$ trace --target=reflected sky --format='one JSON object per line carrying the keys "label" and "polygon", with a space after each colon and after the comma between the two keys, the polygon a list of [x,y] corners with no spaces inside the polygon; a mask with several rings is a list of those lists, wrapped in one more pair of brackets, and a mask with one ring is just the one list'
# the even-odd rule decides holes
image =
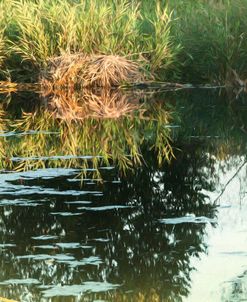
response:
{"label": "reflected sky", "polygon": [[[246,183],[247,163],[243,157],[239,158],[234,158],[234,160],[239,162],[239,171],[236,175],[236,169],[231,169],[222,174],[222,170],[217,169],[221,183],[218,184],[217,197],[218,212],[217,216],[218,226],[217,228],[208,227],[207,234],[208,254],[202,256],[200,260],[194,258],[195,264],[200,269],[192,274],[192,289],[187,301],[198,301],[200,296],[200,301],[226,301],[241,301],[237,296],[243,294],[240,287],[238,292],[233,292],[233,285],[237,278],[247,270],[247,237],[246,233],[247,229],[246,218],[247,211],[246,196]],[[210,198],[215,198],[215,195]],[[211,281],[213,277],[214,282]]]}

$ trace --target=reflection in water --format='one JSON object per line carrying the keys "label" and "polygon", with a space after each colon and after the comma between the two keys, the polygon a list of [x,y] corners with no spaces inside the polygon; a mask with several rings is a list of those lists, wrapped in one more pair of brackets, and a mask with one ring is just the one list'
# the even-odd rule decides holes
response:
{"label": "reflection in water", "polygon": [[[231,168],[224,171],[216,164],[215,167],[221,181],[216,188],[217,194],[211,198],[217,200],[218,208],[217,220],[219,227],[214,229],[208,228],[207,234],[207,244],[210,246],[208,255],[203,255],[199,261],[194,261],[196,266],[200,267],[200,270],[192,272],[192,287],[190,295],[186,301],[198,301],[199,298],[201,302],[214,301],[242,301],[242,297],[246,297],[244,273],[247,268],[247,262],[246,219],[247,208],[246,197],[246,181],[247,177],[246,161],[241,157],[234,156],[227,162],[233,161],[236,163]],[[234,285],[238,282],[238,287]],[[213,276],[214,282],[211,282]]]}
{"label": "reflection in water", "polygon": [[[200,271],[200,265],[212,250],[210,236],[229,223],[222,220],[222,199],[232,181],[226,182],[226,173],[236,172],[240,161],[245,160],[246,152],[245,129],[245,107],[242,100],[230,105],[223,94],[220,98],[201,91],[191,94],[184,92],[151,97],[157,102],[141,98],[134,102],[135,110],[126,112],[120,119],[104,119],[93,114],[89,117],[78,120],[73,118],[84,105],[77,98],[73,104],[60,99],[52,104],[49,98],[31,106],[23,105],[26,115],[14,110],[13,100],[3,103],[1,125],[1,147],[2,171],[0,182],[0,294],[21,301],[180,301],[188,297],[188,301],[198,301],[197,287],[199,283],[199,291],[205,275],[197,276],[202,282],[195,282],[193,269]],[[83,179],[77,177],[82,171],[86,172]],[[230,222],[232,230],[235,222]],[[247,181],[244,175],[242,183]],[[173,152],[176,158],[170,157]],[[211,283],[214,271],[210,276]],[[13,173],[10,169],[18,170]]]}
{"label": "reflection in water", "polygon": [[[190,285],[190,272],[193,268],[190,264],[189,258],[207,250],[203,239],[206,222],[173,225],[161,223],[160,218],[176,216],[178,206],[182,217],[189,213],[193,213],[197,216],[214,217],[214,207],[208,204],[202,204],[205,198],[200,192],[194,191],[189,179],[196,176],[197,171],[183,173],[183,178],[189,180],[177,192],[177,184],[165,182],[164,169],[175,178],[180,177],[177,167],[169,166],[159,168],[152,166],[153,172],[146,168],[139,168],[136,175],[131,174],[119,182],[119,176],[116,172],[106,176],[104,184],[94,183],[90,180],[83,181],[83,185],[74,179],[75,170],[59,170],[56,177],[52,171],[46,170],[8,174],[3,174],[0,187],[2,204],[1,205],[1,241],[7,244],[15,244],[15,246],[5,246],[1,264],[2,285],[1,289],[5,296],[18,297],[22,292],[32,293],[34,302],[41,299],[41,294],[45,297],[71,294],[88,291],[98,292],[102,283],[102,291],[121,287],[118,293],[100,294],[95,296],[116,301],[117,297],[121,298],[124,292],[134,288],[133,295],[146,294],[152,287],[161,298],[173,300],[188,294]],[[187,200],[186,196],[191,196],[191,201]],[[59,291],[61,285],[66,286]],[[143,179],[140,184],[137,179]],[[22,279],[26,280],[24,285]]]}
{"label": "reflection in water", "polygon": [[79,93],[68,91],[56,91],[52,94],[48,95],[44,95],[48,108],[53,114],[57,118],[69,121],[77,121],[92,117],[97,118],[106,118],[115,119],[124,116],[133,114],[137,110],[141,113],[141,104],[139,104],[140,95],[139,97],[133,93],[124,93],[119,89],[112,90],[106,89],[95,91],[84,89],[83,93]]}
{"label": "reflection in water", "polygon": [[[100,95],[86,93],[80,98],[75,95],[73,99],[57,95],[47,101],[39,108],[34,111],[23,113],[20,119],[7,122],[3,116],[1,124],[5,126],[5,131],[1,138],[2,152],[2,168],[7,169],[25,170],[34,168],[55,167],[77,167],[85,170],[89,168],[97,170],[98,165],[102,164],[106,165],[115,164],[123,171],[142,162],[141,147],[144,145],[157,151],[160,163],[163,159],[170,160],[172,153],[172,148],[170,144],[170,132],[169,123],[172,117],[169,109],[163,106],[161,102],[146,103],[144,107],[133,103],[128,103],[126,98],[116,91],[112,93],[104,92]],[[108,114],[114,111],[121,111],[122,117],[117,119],[108,119]],[[102,109],[100,101],[107,107]],[[99,107],[104,111],[99,111]]]}

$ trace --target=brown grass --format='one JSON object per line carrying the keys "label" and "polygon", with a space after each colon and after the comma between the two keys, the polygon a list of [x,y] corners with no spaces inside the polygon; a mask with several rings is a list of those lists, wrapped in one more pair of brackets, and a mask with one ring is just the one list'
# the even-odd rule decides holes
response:
{"label": "brown grass", "polygon": [[64,87],[72,89],[83,87],[117,87],[124,83],[135,83],[143,80],[140,64],[127,59],[126,57],[111,55],[87,55],[81,53],[66,55],[50,59],[47,66],[46,70],[43,71],[41,77],[41,83],[44,88],[50,90],[55,88],[53,87]]}
{"label": "brown grass", "polygon": [[52,111],[55,117],[61,119],[68,121],[75,121],[82,120],[88,118],[111,118],[115,119],[124,116],[133,114],[135,110],[140,109],[139,99],[135,96],[131,96],[128,94],[124,94],[118,89],[113,90],[107,89],[100,89],[99,91],[95,91],[83,89],[83,93],[71,93],[71,91],[57,90],[56,93],[49,96],[45,95],[44,96],[49,110]]}

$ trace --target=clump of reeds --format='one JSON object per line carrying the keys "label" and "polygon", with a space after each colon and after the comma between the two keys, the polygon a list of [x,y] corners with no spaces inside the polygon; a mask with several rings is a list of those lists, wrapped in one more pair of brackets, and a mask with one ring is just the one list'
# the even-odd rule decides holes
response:
{"label": "clump of reeds", "polygon": [[[40,70],[45,68],[50,58],[58,57],[66,54],[83,53],[88,55],[95,54],[114,55],[131,59],[135,62],[143,58],[146,74],[151,74],[155,79],[164,80],[167,71],[174,65],[176,56],[180,47],[173,43],[173,38],[170,33],[172,14],[167,5],[154,2],[146,7],[145,1],[135,0],[131,1],[125,0],[107,0],[97,1],[93,0],[77,1],[58,0],[54,1],[2,0],[0,4],[0,16],[3,9],[5,30],[4,34],[8,43],[4,46],[4,51],[7,57],[5,68],[8,68],[15,79],[36,81],[39,75]],[[99,56],[90,61],[96,68],[101,64],[102,68],[107,65],[114,66],[115,57],[108,61]],[[104,77],[103,72],[100,76],[101,82]],[[121,75],[126,71],[123,67]],[[124,58],[122,62],[126,66]],[[105,83],[109,84],[106,79]]]}
{"label": "clump of reeds", "polygon": [[118,86],[124,83],[131,83],[141,81],[143,77],[140,71],[140,67],[137,63],[130,60],[124,57],[113,55],[99,55],[93,56],[93,55],[89,57],[89,61],[83,75],[82,79],[84,86],[101,86],[105,87]]}
{"label": "clump of reeds", "polygon": [[137,62],[130,60],[123,56],[109,55],[87,55],[79,53],[80,54],[65,55],[51,59],[49,61],[46,68],[42,73],[41,80],[41,85],[46,89],[51,90],[57,87],[75,88],[88,87],[104,87],[106,88],[119,86],[124,83],[134,83],[142,81],[144,77],[143,77],[140,66]]}
{"label": "clump of reeds", "polygon": [[[95,85],[98,81],[109,85],[108,78],[104,78],[104,66],[114,66],[114,60],[106,61],[99,54],[127,58],[135,62],[142,61],[145,74],[159,81],[200,82],[224,82],[228,68],[235,69],[243,78],[247,78],[247,41],[246,37],[247,15],[247,0],[193,1],[175,0],[164,1],[116,0],[83,0],[79,1],[58,0],[54,1],[6,0],[0,0],[0,65],[6,74],[7,69],[14,80],[35,82],[40,77],[40,70],[47,70],[47,64],[51,66],[51,60],[55,64],[59,64],[59,58],[70,61],[73,54],[82,53],[88,58],[93,54],[98,54],[89,62],[93,72],[102,66],[96,78],[84,79],[86,83]],[[71,75],[76,75],[80,65],[74,64],[69,71]],[[121,76],[126,71],[121,68]],[[125,77],[117,82],[126,81]],[[115,85],[115,79],[111,84]],[[47,82],[47,86],[52,83]]]}

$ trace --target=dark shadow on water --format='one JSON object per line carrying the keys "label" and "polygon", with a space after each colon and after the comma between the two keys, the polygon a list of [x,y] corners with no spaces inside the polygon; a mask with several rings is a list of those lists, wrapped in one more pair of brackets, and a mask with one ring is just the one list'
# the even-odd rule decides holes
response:
{"label": "dark shadow on water", "polygon": [[[180,296],[188,295],[190,285],[190,272],[193,268],[190,264],[190,257],[197,257],[207,249],[204,239],[206,223],[163,224],[158,220],[164,218],[191,215],[215,218],[215,207],[205,202],[207,198],[196,189],[190,179],[200,177],[193,157],[194,170],[191,172],[191,161],[184,162],[184,173],[174,164],[164,166],[160,168],[152,165],[148,168],[140,168],[125,178],[119,178],[117,171],[107,176],[104,184],[92,183],[86,180],[82,185],[74,180],[75,171],[60,171],[59,176],[50,176],[48,171],[14,174],[0,185],[2,227],[1,234],[2,242],[15,244],[15,246],[5,246],[1,264],[1,281],[12,279],[30,279],[31,286],[23,285],[1,286],[1,292],[8,296],[19,298],[26,286],[38,301],[42,292],[47,297],[59,294],[52,284],[82,285],[86,282],[108,282],[109,288],[116,286],[121,289],[114,294],[101,294],[102,298],[107,297],[113,301],[125,293],[130,300],[139,292],[145,296],[151,287],[163,299],[180,300]],[[94,291],[93,284],[85,289]],[[50,285],[46,289],[38,284]],[[133,294],[127,294],[127,290],[134,290]],[[201,185],[207,187],[207,181]],[[77,294],[76,287],[73,294]]]}

